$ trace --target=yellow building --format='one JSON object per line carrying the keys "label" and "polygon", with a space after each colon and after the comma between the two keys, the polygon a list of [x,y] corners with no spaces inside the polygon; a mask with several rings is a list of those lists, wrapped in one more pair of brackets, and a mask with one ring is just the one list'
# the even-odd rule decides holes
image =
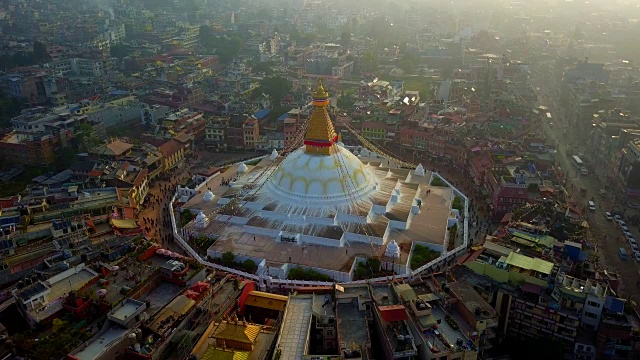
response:
{"label": "yellow building", "polygon": [[241,321],[235,320],[229,320],[218,323],[211,323],[190,354],[201,360],[265,360],[271,346],[275,338],[275,332],[273,328],[262,325],[252,324],[245,321]]}

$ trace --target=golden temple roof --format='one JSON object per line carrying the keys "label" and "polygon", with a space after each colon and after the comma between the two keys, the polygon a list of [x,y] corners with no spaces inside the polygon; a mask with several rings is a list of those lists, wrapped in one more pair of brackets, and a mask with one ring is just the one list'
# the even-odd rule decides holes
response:
{"label": "golden temple roof", "polygon": [[318,79],[317,88],[312,94],[315,108],[310,118],[304,143],[307,146],[305,152],[309,154],[329,155],[332,151],[333,145],[337,140],[337,136],[332,122],[326,108],[329,103],[329,96],[323,86],[321,79]]}
{"label": "golden temple roof", "polygon": [[258,325],[234,322],[222,322],[211,337],[216,339],[229,340],[244,343],[255,344],[257,338],[260,332],[261,327]]}

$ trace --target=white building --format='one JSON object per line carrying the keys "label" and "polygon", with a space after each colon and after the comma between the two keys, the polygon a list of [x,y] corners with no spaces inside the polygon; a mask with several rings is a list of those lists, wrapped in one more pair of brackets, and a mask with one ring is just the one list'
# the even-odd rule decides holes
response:
{"label": "white building", "polygon": [[347,77],[352,73],[353,69],[353,62],[348,62],[344,64],[332,67],[332,76],[337,77],[344,78],[342,77]]}
{"label": "white building", "polygon": [[105,75],[105,66],[103,61],[78,58],[71,58],[52,62],[46,65],[48,67],[56,70],[65,75],[71,75],[87,77],[97,77]]}

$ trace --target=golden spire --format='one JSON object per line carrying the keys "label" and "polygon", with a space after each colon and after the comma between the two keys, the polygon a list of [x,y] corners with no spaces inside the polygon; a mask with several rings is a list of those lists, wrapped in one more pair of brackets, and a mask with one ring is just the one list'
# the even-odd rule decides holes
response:
{"label": "golden spire", "polygon": [[321,79],[318,79],[317,88],[312,94],[315,109],[311,115],[304,143],[306,147],[305,152],[309,154],[330,155],[333,149],[332,145],[337,141],[337,136],[333,125],[326,108],[329,104],[329,96],[323,86]]}

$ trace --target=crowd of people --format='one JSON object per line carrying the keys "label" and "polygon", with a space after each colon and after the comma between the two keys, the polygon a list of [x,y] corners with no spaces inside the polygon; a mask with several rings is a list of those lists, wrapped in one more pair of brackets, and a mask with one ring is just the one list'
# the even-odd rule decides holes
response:
{"label": "crowd of people", "polygon": [[[183,172],[173,171],[173,172],[159,179],[151,188],[143,209],[139,214],[139,223],[142,227],[146,237],[166,247],[174,242],[171,223],[170,212],[170,202],[171,198],[176,191],[180,180],[189,174]],[[181,251],[176,247],[171,248],[175,251]]]}

